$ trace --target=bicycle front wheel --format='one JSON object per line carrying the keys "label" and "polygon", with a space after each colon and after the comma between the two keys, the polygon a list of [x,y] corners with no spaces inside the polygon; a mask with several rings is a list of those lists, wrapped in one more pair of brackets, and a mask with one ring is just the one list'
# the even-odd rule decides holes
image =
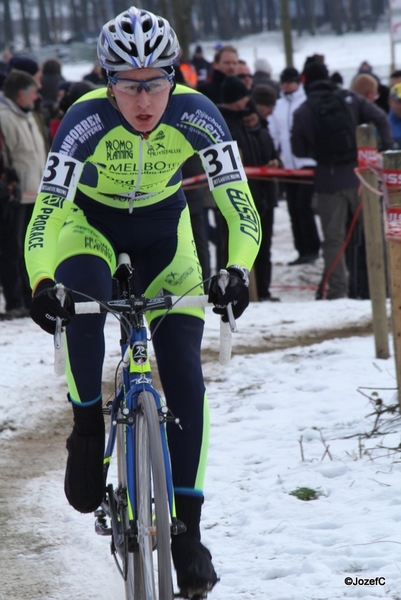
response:
{"label": "bicycle front wheel", "polygon": [[[134,600],[172,600],[173,592],[171,568],[170,531],[170,522],[165,469],[158,414],[153,394],[145,391],[139,395],[136,422],[135,443],[136,493],[137,511],[136,509],[139,553],[129,553],[126,587],[142,588],[142,595],[139,599],[136,595]],[[134,580],[140,576],[140,582]]]}

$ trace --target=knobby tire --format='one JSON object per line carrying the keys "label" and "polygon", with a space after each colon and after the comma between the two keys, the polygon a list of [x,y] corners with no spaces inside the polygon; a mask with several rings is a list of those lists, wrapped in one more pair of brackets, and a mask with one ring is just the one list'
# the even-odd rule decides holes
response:
{"label": "knobby tire", "polygon": [[[144,391],[139,394],[135,430],[135,461],[136,477],[138,482],[136,499],[137,505],[138,546],[135,550],[126,553],[126,579],[125,584],[126,600],[173,600],[173,592],[171,566],[170,533],[170,522],[163,453],[157,408],[152,393]],[[157,577],[153,560],[155,553],[157,557]],[[126,465],[119,465],[120,472],[126,469]],[[124,457],[124,445],[122,446],[123,453],[118,455]]]}

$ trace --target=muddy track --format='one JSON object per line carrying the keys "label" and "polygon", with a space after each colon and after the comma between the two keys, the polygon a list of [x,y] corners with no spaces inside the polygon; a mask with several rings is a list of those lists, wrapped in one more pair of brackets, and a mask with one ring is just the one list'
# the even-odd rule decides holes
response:
{"label": "muddy track", "polygon": [[[32,502],[24,489],[30,481],[45,474],[57,472],[57,479],[61,489],[66,458],[65,441],[71,430],[72,419],[70,407],[67,402],[60,402],[60,407],[57,413],[53,411],[46,414],[46,423],[32,431],[28,429],[16,433],[9,439],[3,439],[1,443],[0,464],[1,479],[0,496],[0,522],[2,543],[0,549],[0,600],[47,600],[54,597],[63,598],[58,587],[58,581],[61,565],[52,556],[53,541],[49,541],[49,537],[41,524],[46,521],[46,512],[43,505],[39,506]],[[343,329],[322,331],[311,331],[304,335],[292,337],[264,337],[263,342],[256,347],[247,347],[235,346],[234,355],[266,352],[299,346],[307,346],[331,339],[369,335],[373,331],[370,324]],[[113,386],[113,372],[106,374],[107,381],[104,385],[104,397],[111,393]],[[217,353],[213,351],[204,351],[202,360],[209,362],[216,359]],[[66,501],[65,510],[71,510]]]}
{"label": "muddy track", "polygon": [[[256,354],[272,352],[276,350],[282,350],[300,346],[304,347],[323,342],[327,340],[349,338],[355,336],[367,336],[373,333],[372,323],[359,325],[355,325],[345,328],[321,330],[311,330],[307,333],[293,337],[283,336],[262,336],[262,342],[254,346],[249,345],[245,346],[238,345],[234,343],[232,356],[244,354]],[[210,362],[217,359],[218,351],[212,350],[207,350],[202,353],[203,361]]]}

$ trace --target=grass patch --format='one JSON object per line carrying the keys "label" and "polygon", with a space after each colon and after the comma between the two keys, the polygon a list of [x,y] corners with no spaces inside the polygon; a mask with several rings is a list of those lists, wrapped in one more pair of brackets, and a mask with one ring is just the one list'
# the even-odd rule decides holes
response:
{"label": "grass patch", "polygon": [[292,495],[301,500],[306,501],[315,500],[319,498],[319,496],[325,495],[320,490],[316,490],[306,487],[299,487],[294,490],[290,492],[289,491],[289,495]]}

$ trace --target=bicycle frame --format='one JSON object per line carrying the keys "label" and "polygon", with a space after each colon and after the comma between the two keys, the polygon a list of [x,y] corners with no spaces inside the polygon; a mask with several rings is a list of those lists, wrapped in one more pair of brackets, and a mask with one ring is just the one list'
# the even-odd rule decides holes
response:
{"label": "bicycle frame", "polygon": [[[176,517],[171,467],[166,430],[166,422],[180,423],[163,403],[162,399],[153,386],[151,368],[148,351],[148,330],[145,324],[144,312],[148,310],[168,310],[174,307],[205,307],[208,302],[207,295],[161,296],[150,298],[136,296],[130,282],[133,271],[129,263],[129,258],[125,254],[114,275],[119,285],[119,300],[75,303],[75,314],[110,312],[121,314],[120,331],[121,361],[117,373],[114,397],[107,404],[106,412],[110,415],[110,430],[104,457],[105,496],[101,506],[95,513],[95,530],[100,535],[111,536],[111,550],[117,566],[126,584],[126,594],[130,599],[142,597],[142,587],[139,591],[131,587],[131,582],[141,581],[142,577],[136,574],[136,569],[151,565],[148,552],[156,549],[158,557],[158,579],[159,591],[164,590],[163,598],[170,598],[171,572],[170,537],[183,532],[187,528]],[[55,368],[57,375],[64,372],[65,361],[62,322],[57,316],[55,339]],[[221,322],[220,335],[220,363],[227,364],[231,354],[231,325]],[[116,443],[118,450],[118,486],[115,490],[112,484],[106,485],[109,468]],[[144,575],[144,584],[147,599],[154,597],[150,587],[150,578]],[[63,284],[57,284],[55,290],[57,296],[62,300],[65,290]],[[151,459],[148,466],[143,469],[145,456]],[[221,277],[227,280],[227,271],[221,270]],[[148,438],[144,436],[147,430],[153,432]],[[107,523],[106,517],[110,518],[110,527]],[[138,563],[138,549],[141,557]],[[148,448],[143,454],[142,448]]]}
{"label": "bicycle frame", "polygon": [[[126,463],[127,484],[126,495],[127,507],[130,525],[128,535],[135,545],[136,535],[136,490],[138,483],[135,462],[135,429],[136,415],[138,408],[138,399],[141,392],[146,391],[153,396],[159,416],[166,485],[171,521],[171,529],[172,535],[178,533],[180,528],[176,519],[171,467],[165,425],[168,420],[172,419],[158,392],[154,388],[152,384],[152,377],[148,346],[147,330],[143,313],[130,312],[127,308],[126,318],[121,323],[121,351],[122,379],[121,384],[110,404],[110,431],[104,459],[104,468],[105,484],[116,441],[118,427],[124,427],[124,433],[125,451],[123,459]],[[120,294],[123,298],[132,297],[128,267],[124,264],[120,268],[120,274],[116,273],[122,290]],[[124,540],[115,525],[115,515],[111,517],[115,549],[119,553],[123,552]],[[109,497],[113,492],[109,485],[107,488],[109,496],[108,510],[112,511],[113,499]],[[118,566],[121,572],[121,567],[116,560]]]}

